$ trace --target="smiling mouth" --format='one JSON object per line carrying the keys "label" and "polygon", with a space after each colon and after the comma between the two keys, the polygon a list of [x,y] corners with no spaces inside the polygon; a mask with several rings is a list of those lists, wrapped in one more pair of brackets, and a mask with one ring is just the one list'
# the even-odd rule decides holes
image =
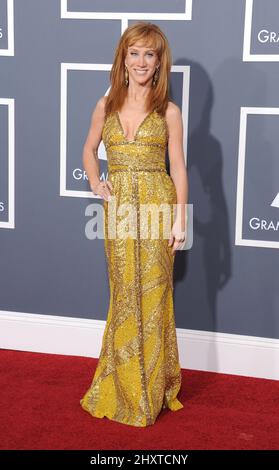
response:
{"label": "smiling mouth", "polygon": [[142,74],[144,74],[148,71],[146,70],[140,70],[134,69],[136,73],[144,75]]}

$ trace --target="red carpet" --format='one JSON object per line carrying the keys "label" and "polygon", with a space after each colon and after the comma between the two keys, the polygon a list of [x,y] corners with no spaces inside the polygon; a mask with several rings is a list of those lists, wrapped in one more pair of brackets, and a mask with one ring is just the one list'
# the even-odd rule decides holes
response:
{"label": "red carpet", "polygon": [[79,401],[91,381],[98,360],[88,358],[5,350],[0,350],[1,406],[0,449],[7,449],[128,449],[159,449],[164,450],[181,449],[185,450],[198,449],[279,449],[279,382],[277,381],[187,370],[183,370],[183,384],[179,397],[185,408],[175,412],[163,410],[155,424],[146,428],[136,428],[111,421],[106,418],[100,419],[92,417],[81,408]]}

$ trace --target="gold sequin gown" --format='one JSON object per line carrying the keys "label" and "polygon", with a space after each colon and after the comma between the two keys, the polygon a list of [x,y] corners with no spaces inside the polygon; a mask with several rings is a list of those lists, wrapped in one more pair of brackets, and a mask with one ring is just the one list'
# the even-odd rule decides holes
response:
{"label": "gold sequin gown", "polygon": [[[173,270],[174,256],[166,238],[153,239],[140,237],[140,217],[136,227],[136,237],[123,239],[108,238],[108,206],[111,202],[104,201],[104,243],[109,275],[110,295],[110,302],[99,361],[90,387],[80,401],[81,407],[95,417],[101,418],[105,417],[124,424],[143,427],[153,424],[162,409],[167,407],[174,412],[184,407],[177,397],[181,387],[181,370],[179,360],[174,316],[173,297]],[[139,204],[150,203],[158,204],[167,203],[172,205],[176,203],[176,192],[174,183],[166,171],[165,162],[166,147],[168,140],[168,130],[165,118],[154,110],[141,121],[133,141],[126,140],[118,111],[107,115],[102,136],[107,153],[108,177],[113,187],[112,195],[115,199],[116,207],[123,203],[133,203],[136,207],[139,216]]]}

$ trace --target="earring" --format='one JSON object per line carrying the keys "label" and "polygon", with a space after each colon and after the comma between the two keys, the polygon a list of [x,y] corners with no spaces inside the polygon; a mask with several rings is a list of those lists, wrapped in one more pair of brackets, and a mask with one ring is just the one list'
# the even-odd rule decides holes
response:
{"label": "earring", "polygon": [[152,85],[155,86],[158,80],[159,76],[159,65],[156,69],[155,73],[154,73]]}
{"label": "earring", "polygon": [[125,64],[125,86],[128,87],[129,81],[129,77],[128,70]]}

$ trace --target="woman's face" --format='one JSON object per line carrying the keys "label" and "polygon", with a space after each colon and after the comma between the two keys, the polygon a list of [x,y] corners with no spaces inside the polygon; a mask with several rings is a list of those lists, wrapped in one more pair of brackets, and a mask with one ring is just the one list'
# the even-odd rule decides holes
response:
{"label": "woman's face", "polygon": [[129,46],[125,60],[129,75],[129,80],[131,79],[138,83],[143,84],[152,79],[155,72],[156,68],[159,64],[158,56],[154,49],[143,46],[139,41],[131,46]]}

